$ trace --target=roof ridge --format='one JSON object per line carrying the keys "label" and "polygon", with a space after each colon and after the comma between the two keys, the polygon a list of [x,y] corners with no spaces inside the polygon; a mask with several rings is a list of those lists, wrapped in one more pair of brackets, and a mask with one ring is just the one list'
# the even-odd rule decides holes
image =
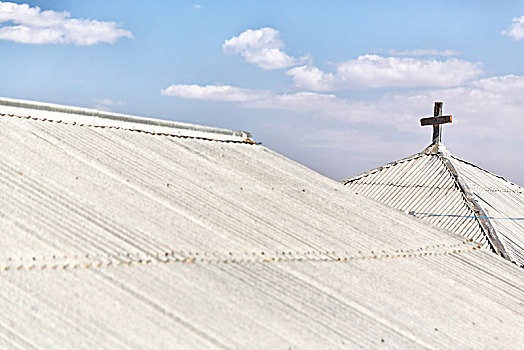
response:
{"label": "roof ridge", "polygon": [[0,117],[9,117],[21,119],[28,119],[36,121],[49,122],[73,126],[107,129],[111,129],[122,130],[131,132],[135,132],[158,136],[164,136],[180,138],[195,139],[209,141],[232,143],[243,143],[256,145],[257,143],[247,138],[243,140],[221,139],[215,139],[204,137],[175,134],[170,133],[154,132],[145,130],[126,128],[118,126],[86,124],[73,122],[74,123],[66,122],[59,120],[55,120],[44,118],[40,118],[28,116],[22,116],[11,114],[0,113]]}
{"label": "roof ridge", "polygon": [[507,259],[509,257],[492,224],[486,213],[475,198],[466,179],[462,176],[459,173],[449,158],[454,156],[444,147],[443,151],[438,151],[437,155],[447,169],[451,174],[454,181],[462,194],[467,206],[472,210],[475,215],[475,218],[479,224],[491,247],[496,253]]}
{"label": "roof ridge", "polygon": [[[182,136],[195,136],[200,138],[219,139],[231,139],[242,140],[251,139],[252,135],[248,132],[181,122],[177,122],[163,119],[151,118],[102,111],[94,109],[23,100],[0,97],[0,108],[8,112],[4,114],[13,114],[23,117],[34,116],[35,113],[40,112],[44,118],[39,119],[67,120],[71,125],[74,122],[85,124],[90,124],[102,126],[119,126],[128,125],[123,129],[140,129],[144,131],[154,132],[155,131],[166,133],[178,134]],[[219,137],[213,137],[210,135],[219,135]],[[202,135],[206,133],[207,137]]]}

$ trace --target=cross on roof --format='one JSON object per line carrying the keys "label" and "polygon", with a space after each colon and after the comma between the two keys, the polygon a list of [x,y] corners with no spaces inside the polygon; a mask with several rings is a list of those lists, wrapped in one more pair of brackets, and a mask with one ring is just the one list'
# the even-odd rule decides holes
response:
{"label": "cross on roof", "polygon": [[443,116],[442,114],[443,102],[435,102],[434,107],[434,117],[428,117],[420,119],[421,126],[433,125],[433,144],[441,142],[442,124],[448,123],[452,123],[452,115],[447,115]]}

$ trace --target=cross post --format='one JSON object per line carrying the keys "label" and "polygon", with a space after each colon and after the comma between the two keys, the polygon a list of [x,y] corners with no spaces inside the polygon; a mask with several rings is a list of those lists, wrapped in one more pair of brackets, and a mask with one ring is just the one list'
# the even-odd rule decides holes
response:
{"label": "cross post", "polygon": [[434,117],[428,117],[420,119],[421,126],[432,125],[433,127],[433,138],[432,143],[435,144],[441,141],[442,128],[442,124],[448,123],[452,123],[452,115],[447,115],[443,116],[442,113],[443,106],[443,102],[435,102],[434,107]]}

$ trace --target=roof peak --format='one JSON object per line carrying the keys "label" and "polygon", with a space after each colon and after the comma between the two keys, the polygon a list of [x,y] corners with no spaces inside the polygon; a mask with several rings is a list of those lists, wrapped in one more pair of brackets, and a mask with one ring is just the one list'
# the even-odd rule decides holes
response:
{"label": "roof peak", "polygon": [[424,149],[421,153],[428,155],[432,155],[441,154],[447,157],[448,155],[449,157],[450,153],[446,146],[441,142],[437,142],[431,144]]}
{"label": "roof peak", "polygon": [[158,133],[165,133],[182,136],[194,137],[228,141],[241,141],[251,139],[251,134],[247,132],[199,125],[195,124],[152,118],[109,112],[86,108],[24,100],[0,97],[0,113],[11,114],[26,117],[30,116],[35,117],[41,117],[51,120],[58,120],[66,122],[77,123],[91,124],[103,126],[112,126]]}

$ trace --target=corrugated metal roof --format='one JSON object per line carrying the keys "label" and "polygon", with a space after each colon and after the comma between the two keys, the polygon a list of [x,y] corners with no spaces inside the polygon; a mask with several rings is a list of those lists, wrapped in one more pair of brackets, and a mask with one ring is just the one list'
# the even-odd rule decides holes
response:
{"label": "corrugated metal roof", "polygon": [[504,246],[510,259],[521,266],[524,266],[524,188],[505,179],[470,163],[453,156],[449,157],[457,169],[466,180],[470,191],[485,212],[496,233]]}
{"label": "corrugated metal roof", "polygon": [[[440,143],[430,146],[422,152],[345,180],[343,184],[359,193],[416,216],[441,228],[447,229],[478,242],[487,247],[491,244],[492,249],[498,252],[497,245],[492,243],[486,229],[483,225],[482,220],[488,221],[507,254],[506,258],[520,265],[524,265],[524,189],[500,177],[451,155],[444,145]],[[477,204],[485,214],[479,214]]]}
{"label": "corrugated metal roof", "polygon": [[128,128],[125,120],[111,120],[115,127],[101,127],[92,120],[85,123],[63,122],[63,113],[55,112],[44,119],[39,117],[40,109],[30,111],[32,118],[19,118],[11,108],[9,117],[0,106],[0,230],[3,239],[0,248],[0,347],[5,348],[270,348],[425,347],[513,347],[523,343],[524,335],[514,327],[524,322],[524,276],[521,270],[461,237],[439,229],[364,197],[344,190],[341,185],[262,146],[248,142],[203,138],[173,137],[174,132],[156,133]]}

